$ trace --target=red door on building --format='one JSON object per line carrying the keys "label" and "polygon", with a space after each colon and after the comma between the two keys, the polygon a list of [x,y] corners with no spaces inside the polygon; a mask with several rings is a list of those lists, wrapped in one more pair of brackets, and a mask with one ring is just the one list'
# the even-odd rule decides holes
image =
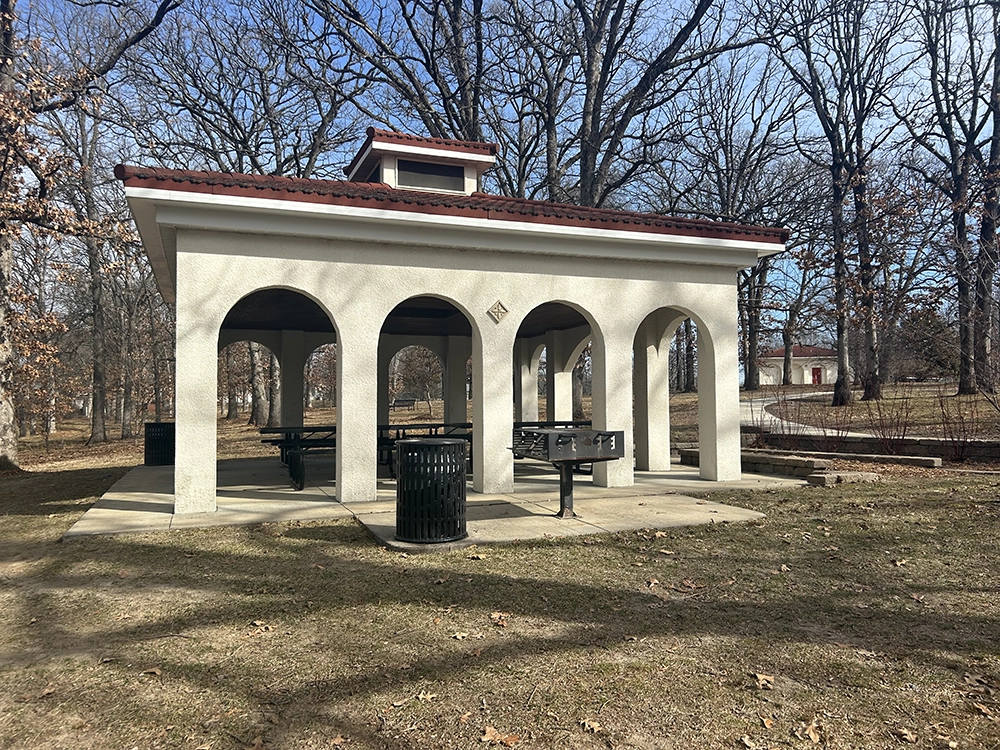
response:
{"label": "red door on building", "polygon": [[818,385],[822,384],[822,379],[823,371],[821,367],[812,367],[812,385]]}

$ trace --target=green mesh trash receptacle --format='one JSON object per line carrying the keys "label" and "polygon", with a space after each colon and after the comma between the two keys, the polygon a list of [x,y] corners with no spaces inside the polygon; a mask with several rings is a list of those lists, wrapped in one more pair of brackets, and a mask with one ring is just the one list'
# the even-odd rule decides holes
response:
{"label": "green mesh trash receptacle", "polygon": [[148,466],[173,465],[175,454],[175,422],[147,422],[144,426],[144,464]]}
{"label": "green mesh trash receptacle", "polygon": [[396,442],[396,539],[404,542],[429,543],[455,541],[466,537],[466,441],[458,439],[404,439]]}

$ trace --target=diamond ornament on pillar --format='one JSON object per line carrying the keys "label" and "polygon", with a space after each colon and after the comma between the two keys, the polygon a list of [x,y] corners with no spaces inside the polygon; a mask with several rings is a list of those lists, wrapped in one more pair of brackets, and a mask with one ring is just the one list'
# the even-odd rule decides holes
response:
{"label": "diamond ornament on pillar", "polygon": [[509,311],[499,299],[488,311],[488,313],[495,323],[499,324],[503,318]]}

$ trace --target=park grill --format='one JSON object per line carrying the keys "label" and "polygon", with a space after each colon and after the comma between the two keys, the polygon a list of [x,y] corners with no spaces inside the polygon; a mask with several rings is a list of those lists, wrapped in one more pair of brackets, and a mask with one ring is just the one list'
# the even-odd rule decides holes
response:
{"label": "park grill", "polygon": [[512,451],[515,458],[528,458],[551,463],[560,471],[560,506],[559,517],[564,518],[576,516],[573,510],[573,471],[582,464],[619,459],[624,456],[624,433],[620,431],[611,431],[572,429],[523,428],[514,430]]}

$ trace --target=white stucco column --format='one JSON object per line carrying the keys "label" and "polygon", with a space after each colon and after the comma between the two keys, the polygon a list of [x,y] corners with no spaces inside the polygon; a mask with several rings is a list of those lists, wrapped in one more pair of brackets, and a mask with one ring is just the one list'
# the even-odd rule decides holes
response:
{"label": "white stucco column", "polygon": [[177,256],[175,419],[174,514],[216,512],[217,454],[217,371],[219,330],[218,301],[212,298],[213,287],[198,269],[198,256],[179,252]]}
{"label": "white stucco column", "polygon": [[360,315],[358,320],[338,320],[339,328],[337,408],[336,493],[339,502],[371,501],[376,499],[377,441],[377,408],[371,408],[378,403],[378,337],[371,333],[369,322]]}
{"label": "white stucco column", "polygon": [[643,471],[664,471],[670,469],[669,365],[669,335],[664,339],[654,320],[648,318],[640,328],[636,338],[634,354],[634,419],[635,457],[636,469]]}
{"label": "white stucco column", "polygon": [[547,421],[568,421],[573,419],[572,398],[572,372],[583,348],[591,335],[589,329],[575,329],[566,331],[551,331],[546,334],[546,359],[547,375],[546,384],[547,406]]}
{"label": "white stucco column", "polygon": [[281,397],[281,426],[301,426],[304,421],[304,409],[303,405],[304,387],[303,372],[306,356],[303,331],[282,330],[279,358]]}
{"label": "white stucco column", "polygon": [[464,423],[468,421],[467,367],[472,351],[472,338],[463,336],[448,336],[446,340],[443,359],[444,369],[443,381],[444,423]]}
{"label": "white stucco column", "polygon": [[[739,367],[736,340],[736,301],[732,298],[731,313],[720,327],[718,320],[707,333],[699,322],[697,347],[698,369],[700,475],[704,479],[718,481],[737,480],[741,478],[741,452],[739,406]],[[735,286],[731,296],[735,299]]]}
{"label": "white stucco column", "polygon": [[516,414],[516,421],[527,422],[538,421],[538,366],[539,358],[537,350],[537,346],[534,342],[521,339],[515,342],[514,363],[515,367],[514,378]]}
{"label": "white stucco column", "polygon": [[671,468],[670,458],[671,440],[670,431],[669,392],[670,372],[669,365],[670,345],[674,330],[684,320],[684,316],[663,309],[652,314],[642,323],[636,336],[634,353],[635,423],[635,451],[636,469],[646,471],[667,471]]}
{"label": "white stucco column", "polygon": [[609,487],[632,486],[634,482],[633,457],[633,412],[632,365],[633,337],[629,331],[612,329],[603,331],[603,343],[595,334],[592,364],[592,420],[594,429],[601,430],[624,431],[625,448],[623,458],[612,461],[595,463],[593,477],[594,485]]}
{"label": "white stucco column", "polygon": [[[480,339],[473,344],[473,490],[487,494],[513,492],[513,455],[510,450],[513,426],[513,354],[514,332],[507,335],[503,319],[498,325],[484,315],[481,324],[482,328]],[[506,328],[512,324],[507,320]]]}
{"label": "white stucco column", "polygon": [[392,359],[396,352],[395,348],[386,338],[383,334],[379,339],[377,358],[377,423],[382,425],[389,424],[390,417],[389,370]]}

